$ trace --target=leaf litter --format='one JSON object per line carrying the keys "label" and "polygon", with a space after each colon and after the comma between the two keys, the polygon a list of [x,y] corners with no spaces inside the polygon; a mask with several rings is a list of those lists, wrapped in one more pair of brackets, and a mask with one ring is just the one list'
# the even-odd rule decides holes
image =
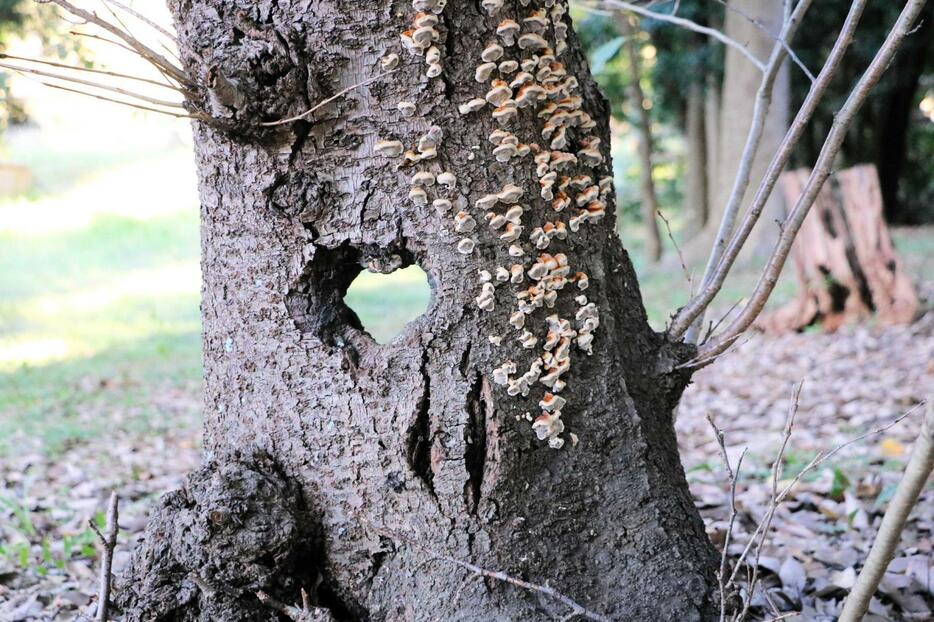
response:
{"label": "leaf litter", "polygon": [[[772,337],[757,334],[696,375],[680,404],[676,426],[682,457],[695,500],[712,542],[721,547],[729,519],[729,487],[714,436],[704,416],[710,413],[724,433],[731,463],[747,448],[737,486],[737,516],[728,553],[733,564],[769,508],[771,467],[777,454],[794,384],[804,381],[795,428],[784,457],[784,479],[789,482],[819,450],[828,451],[867,431],[883,426],[934,393],[934,312],[907,327],[850,326],[834,334],[803,333]],[[126,566],[134,541],[141,536],[153,501],[163,493],[180,486],[186,473],[200,464],[200,387],[194,386],[166,389],[156,409],[162,418],[158,433],[122,429],[119,404],[90,415],[113,418],[110,435],[72,442],[57,452],[45,451],[37,439],[17,438],[16,450],[0,458],[0,620],[12,622],[72,620],[96,599],[97,556],[86,521],[100,520],[111,489],[121,496],[120,531],[114,564],[116,574]],[[759,560],[760,587],[751,597],[750,619],[768,620],[796,611],[798,620],[833,621],[862,564],[918,430],[921,417],[910,417],[885,432],[847,447],[802,480],[776,512]],[[868,620],[931,620],[934,609],[934,488],[929,484],[907,525],[898,550],[871,605]]]}

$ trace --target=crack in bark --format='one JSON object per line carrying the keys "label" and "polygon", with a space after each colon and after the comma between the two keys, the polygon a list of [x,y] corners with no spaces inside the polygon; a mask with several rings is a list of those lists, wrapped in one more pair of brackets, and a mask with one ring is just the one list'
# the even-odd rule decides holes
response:
{"label": "crack in bark", "polygon": [[437,501],[437,497],[433,483],[434,474],[431,464],[430,400],[431,396],[430,377],[427,369],[428,361],[428,355],[427,350],[423,350],[422,359],[419,370],[424,382],[422,394],[419,398],[415,420],[408,431],[407,448],[407,456],[410,467],[416,476],[422,481],[433,498]]}
{"label": "crack in bark", "polygon": [[487,417],[491,414],[492,404],[488,401],[489,389],[482,375],[478,373],[475,378],[467,397],[467,420],[464,429],[465,453],[464,457],[468,478],[465,484],[464,496],[466,505],[472,514],[476,514],[480,502],[486,464],[487,442]]}

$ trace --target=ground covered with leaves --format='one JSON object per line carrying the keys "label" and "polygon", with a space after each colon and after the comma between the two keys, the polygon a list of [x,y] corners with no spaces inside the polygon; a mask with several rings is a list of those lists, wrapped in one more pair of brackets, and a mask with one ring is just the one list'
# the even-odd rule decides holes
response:
{"label": "ground covered with leaves", "polygon": [[[723,545],[729,520],[729,486],[715,437],[705,416],[709,413],[724,432],[727,453],[733,466],[745,448],[737,489],[737,515],[728,554],[735,561],[767,512],[772,494],[772,468],[781,444],[794,386],[803,380],[796,423],[784,454],[782,479],[788,483],[818,452],[831,450],[855,438],[888,425],[932,394],[934,383],[934,313],[929,313],[910,327],[854,327],[832,335],[809,333],[773,338],[757,335],[699,374],[685,396],[676,422],[692,489],[713,541]],[[6,483],[0,499],[0,527],[4,549],[0,561],[0,620],[70,620],[93,600],[96,588],[96,562],[88,520],[102,521],[101,512],[111,488],[121,494],[121,530],[114,570],[124,567],[134,540],[145,527],[147,512],[155,496],[180,484],[185,472],[198,465],[198,386],[167,387],[157,407],[165,424],[161,433],[123,431],[73,442],[53,453],[24,445],[0,461],[0,480]],[[754,617],[765,619],[796,611],[806,620],[833,620],[860,567],[918,430],[920,417],[910,415],[896,425],[849,446],[801,480],[777,510],[758,561],[762,581],[752,600]],[[934,491],[929,487],[907,526],[897,556],[887,573],[870,612],[876,620],[930,620],[934,606],[934,556]],[[106,413],[117,431],[125,414],[115,407]]]}

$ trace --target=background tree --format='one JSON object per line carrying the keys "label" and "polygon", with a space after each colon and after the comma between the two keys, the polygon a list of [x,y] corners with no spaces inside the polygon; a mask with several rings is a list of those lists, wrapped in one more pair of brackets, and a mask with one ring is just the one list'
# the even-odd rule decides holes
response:
{"label": "background tree", "polygon": [[[866,163],[874,163],[879,174],[886,220],[892,224],[916,224],[934,220],[934,182],[930,173],[930,163],[934,149],[934,124],[924,117],[919,108],[920,99],[930,94],[931,84],[924,88],[922,77],[934,71],[934,5],[927,5],[914,35],[906,42],[903,54],[870,96],[848,134],[846,143],[841,152],[841,168]],[[803,166],[814,159],[826,130],[833,121],[832,111],[846,96],[847,85],[865,68],[885,34],[884,24],[898,11],[898,7],[887,3],[868,5],[852,50],[852,57],[831,85],[825,103],[816,114],[795,154],[794,166]],[[803,62],[811,67],[819,66],[821,56],[829,49],[836,35],[837,27],[850,2],[835,0],[822,5],[798,36],[795,46]],[[800,105],[809,87],[808,78],[799,72],[792,72],[792,107]]]}
{"label": "background tree", "polygon": [[662,255],[662,247],[658,224],[658,205],[653,175],[652,152],[653,154],[652,122],[649,110],[650,105],[641,86],[642,74],[640,55],[640,46],[636,40],[640,34],[637,26],[632,23],[629,15],[621,15],[618,19],[625,40],[624,45],[627,55],[630,72],[629,95],[630,103],[637,121],[638,133],[638,148],[640,163],[640,185],[641,191],[643,220],[645,224],[645,239],[646,255],[649,261],[653,263],[659,261]]}

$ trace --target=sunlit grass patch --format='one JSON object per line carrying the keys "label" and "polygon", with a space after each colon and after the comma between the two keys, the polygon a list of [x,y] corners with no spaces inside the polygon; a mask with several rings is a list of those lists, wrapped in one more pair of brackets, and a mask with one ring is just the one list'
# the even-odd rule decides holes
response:
{"label": "sunlit grass patch", "polygon": [[345,297],[345,303],[355,311],[365,329],[380,343],[387,343],[401,331],[407,323],[413,320],[428,308],[431,295],[431,289],[427,281],[427,277],[423,270],[417,266],[410,266],[387,275],[363,272],[352,283]]}

